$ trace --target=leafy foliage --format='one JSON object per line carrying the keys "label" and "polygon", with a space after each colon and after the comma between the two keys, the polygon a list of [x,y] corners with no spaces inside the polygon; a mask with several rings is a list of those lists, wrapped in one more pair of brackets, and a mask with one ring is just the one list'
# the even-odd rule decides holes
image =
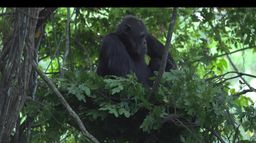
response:
{"label": "leafy foliage", "polygon": [[[115,143],[124,142],[139,142],[141,138],[146,142],[172,142],[170,134],[176,135],[176,140],[186,143],[211,142],[218,142],[222,140],[226,142],[255,142],[256,113],[253,101],[232,87],[232,83],[225,73],[229,71],[231,66],[225,57],[227,53],[240,49],[252,49],[255,53],[255,44],[256,10],[252,8],[178,8],[178,15],[172,42],[169,51],[180,68],[164,73],[158,91],[153,97],[149,96],[150,89],[143,87],[136,79],[135,75],[129,75],[125,78],[112,76],[100,77],[94,72],[97,66],[101,38],[106,34],[114,30],[121,17],[128,13],[132,13],[143,19],[150,33],[164,43],[170,19],[172,9],[166,8],[81,8],[77,9],[71,8],[71,13],[69,54],[66,61],[67,65],[64,76],[60,76],[66,47],[65,38],[67,38],[66,31],[67,8],[58,8],[46,24],[44,36],[39,49],[39,65],[54,82],[72,107],[81,117],[89,131],[98,139],[103,142]],[[31,136],[31,142],[66,142],[70,143],[77,142],[87,142],[79,132],[79,128],[69,116],[56,97],[39,77],[37,91],[35,99],[27,102],[21,116],[24,122],[32,119]],[[0,17],[0,29],[7,24]],[[242,65],[237,65],[241,70]],[[244,82],[239,85],[244,87]]]}

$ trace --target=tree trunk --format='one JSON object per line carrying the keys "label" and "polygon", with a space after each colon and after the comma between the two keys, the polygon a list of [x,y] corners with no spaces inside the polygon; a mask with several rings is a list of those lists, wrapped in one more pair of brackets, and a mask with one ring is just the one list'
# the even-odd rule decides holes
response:
{"label": "tree trunk", "polygon": [[25,98],[31,93],[30,86],[31,79],[34,74],[32,70],[32,63],[35,58],[35,52],[34,54],[35,46],[34,42],[35,36],[35,31],[39,13],[43,9],[39,8],[15,8],[12,16],[13,18],[10,24],[12,33],[7,42],[4,43],[0,56],[0,143],[9,143],[11,135],[17,125],[16,125],[19,114],[24,104]]}

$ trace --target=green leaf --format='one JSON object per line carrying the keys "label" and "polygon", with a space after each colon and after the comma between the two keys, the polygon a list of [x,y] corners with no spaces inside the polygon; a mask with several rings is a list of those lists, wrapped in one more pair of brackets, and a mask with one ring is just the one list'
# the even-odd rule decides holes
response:
{"label": "green leaf", "polygon": [[119,110],[119,114],[125,114],[123,115],[127,118],[131,116],[130,112],[123,108],[120,108]]}
{"label": "green leaf", "polygon": [[235,94],[236,92],[237,91],[233,88],[229,90],[231,94]]}
{"label": "green leaf", "polygon": [[90,96],[91,94],[91,92],[89,88],[84,84],[81,84],[78,86],[80,90],[84,91],[87,96]]}
{"label": "green leaf", "polygon": [[109,113],[114,114],[115,117],[118,117],[119,115],[117,109],[113,109],[113,108],[109,110]]}
{"label": "green leaf", "polygon": [[124,87],[120,85],[118,87],[117,85],[114,89],[113,87],[111,94],[114,95],[116,93],[118,93],[124,89]]}
{"label": "green leaf", "polygon": [[113,114],[114,114],[115,117],[118,117],[119,115],[117,108],[115,105],[111,105],[108,104],[104,105],[102,106],[104,107],[99,108],[99,110],[104,111],[108,111],[108,113]]}
{"label": "green leaf", "polygon": [[144,132],[148,132],[152,129],[154,122],[154,120],[152,116],[148,115],[143,121],[144,122],[140,125],[140,129],[141,127]]}

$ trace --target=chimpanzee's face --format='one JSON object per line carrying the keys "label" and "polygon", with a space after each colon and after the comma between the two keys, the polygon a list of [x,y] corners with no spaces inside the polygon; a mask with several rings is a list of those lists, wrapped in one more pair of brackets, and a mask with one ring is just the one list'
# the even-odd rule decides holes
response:
{"label": "chimpanzee's face", "polygon": [[128,47],[132,52],[137,54],[140,55],[145,55],[145,54],[147,51],[147,45],[146,38],[147,30],[145,26],[142,21],[139,20],[134,18],[129,18],[131,19],[127,19],[121,23],[122,31],[125,36],[126,40],[128,40],[130,44],[128,44],[132,47]]}

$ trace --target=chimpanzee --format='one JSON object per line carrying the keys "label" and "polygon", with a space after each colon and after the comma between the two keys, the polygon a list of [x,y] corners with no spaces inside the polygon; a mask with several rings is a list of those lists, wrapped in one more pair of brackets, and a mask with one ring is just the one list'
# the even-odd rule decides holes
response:
{"label": "chimpanzee", "polygon": [[129,15],[124,17],[120,24],[118,26],[116,32],[111,33],[107,35],[103,38],[102,47],[100,53],[99,59],[99,63],[97,71],[98,74],[103,76],[105,75],[109,75],[124,76],[132,72],[134,72],[138,79],[138,81],[147,86],[151,84],[148,78],[153,74],[145,62],[144,58],[147,51],[147,45],[146,41],[147,31],[146,27],[143,22],[134,16]]}
{"label": "chimpanzee", "polygon": [[[150,56],[149,68],[153,71],[158,71],[160,67],[161,61],[163,57],[164,51],[164,45],[154,37],[152,35],[148,34],[146,38],[148,51],[148,55]],[[165,71],[169,71],[171,69],[175,69],[177,68],[176,64],[174,60],[170,55],[168,52],[168,54],[167,61]]]}
{"label": "chimpanzee", "polygon": [[[135,73],[137,80],[146,86],[152,86],[152,81],[148,78],[153,75],[153,71],[158,71],[164,51],[164,47],[158,40],[148,33],[146,27],[143,22],[134,16],[128,15],[123,18],[121,22],[117,27],[116,31],[105,36],[103,39],[99,57],[99,63],[97,71],[97,74],[104,76],[105,75],[109,75],[124,76],[130,73]],[[147,142],[148,138],[148,134],[141,131],[139,127],[142,122],[147,114],[148,111],[141,109],[131,118],[116,118],[113,116],[108,117],[109,120],[113,120],[117,121],[112,123],[110,128],[109,123],[103,122],[102,123],[98,122],[102,128],[108,130],[101,136],[105,136],[108,138],[124,138],[132,136],[134,137],[132,142]],[[166,70],[177,67],[171,61],[173,60],[169,54],[168,58]],[[151,57],[149,66],[145,63],[145,54],[147,54]],[[169,130],[165,132],[166,137],[170,137]],[[118,129],[112,127],[115,125],[118,125]],[[172,142],[172,140],[168,140],[168,142]],[[178,137],[175,133],[175,138]],[[130,126],[126,127],[128,123]],[[106,127],[103,125],[107,125]],[[159,135],[159,133],[155,135]]]}
{"label": "chimpanzee", "polygon": [[[103,76],[105,75],[109,75],[124,76],[134,71],[139,81],[146,86],[151,86],[152,82],[148,77],[153,76],[153,72],[159,70],[160,65],[164,51],[164,46],[154,37],[148,33],[146,27],[143,22],[134,16],[129,15],[124,17],[120,24],[118,26],[116,32],[111,33],[107,35],[103,38],[102,45],[99,58],[99,63],[97,71],[98,74]],[[167,64],[165,71],[176,68],[176,64],[170,55],[168,54]],[[150,62],[148,66],[146,64],[144,59],[147,52],[150,57]]]}

